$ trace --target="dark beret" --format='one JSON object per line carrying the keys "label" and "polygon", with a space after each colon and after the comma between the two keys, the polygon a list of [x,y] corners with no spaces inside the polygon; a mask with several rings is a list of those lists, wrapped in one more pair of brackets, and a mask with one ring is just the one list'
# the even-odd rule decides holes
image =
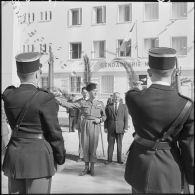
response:
{"label": "dark beret", "polygon": [[93,83],[89,83],[86,87],[86,90],[89,91],[90,91],[97,88],[97,84]]}

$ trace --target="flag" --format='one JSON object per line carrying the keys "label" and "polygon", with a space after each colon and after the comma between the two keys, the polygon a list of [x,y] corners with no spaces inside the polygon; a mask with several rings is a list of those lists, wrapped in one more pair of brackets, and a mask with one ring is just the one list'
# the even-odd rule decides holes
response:
{"label": "flag", "polygon": [[135,25],[136,23],[135,21],[134,23],[130,30],[129,31],[127,36],[126,37],[123,41],[119,49],[121,51],[125,51],[128,44],[128,43],[132,37],[132,33]]}

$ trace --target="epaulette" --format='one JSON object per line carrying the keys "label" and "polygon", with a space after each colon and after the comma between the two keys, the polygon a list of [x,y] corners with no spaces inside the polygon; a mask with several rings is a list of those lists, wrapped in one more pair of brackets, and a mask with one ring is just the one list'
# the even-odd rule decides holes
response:
{"label": "epaulette", "polygon": [[4,90],[11,89],[15,89],[16,87],[12,85],[10,86],[9,86]]}
{"label": "epaulette", "polygon": [[38,90],[46,93],[52,97],[55,97],[53,93],[46,89],[42,88],[37,88]]}
{"label": "epaulette", "polygon": [[193,102],[194,101],[190,98],[178,92],[178,94],[179,96],[184,98],[185,99],[189,100],[189,101]]}

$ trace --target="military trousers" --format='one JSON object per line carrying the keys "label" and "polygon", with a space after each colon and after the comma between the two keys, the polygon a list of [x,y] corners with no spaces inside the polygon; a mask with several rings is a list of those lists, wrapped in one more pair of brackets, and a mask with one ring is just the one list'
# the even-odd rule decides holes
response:
{"label": "military trousers", "polygon": [[83,157],[85,162],[96,162],[97,160],[96,154],[99,138],[100,126],[101,128],[100,124],[95,124],[94,125],[93,120],[87,120],[83,119],[81,126],[81,141],[83,152]]}
{"label": "military trousers", "polygon": [[79,127],[78,132],[79,145],[78,150],[79,158],[83,158],[83,151],[81,143],[81,130]]}
{"label": "military trousers", "polygon": [[13,179],[12,177],[8,177],[8,194],[18,193],[21,194],[40,194],[44,193],[45,194],[49,194],[51,190],[51,183],[52,177],[43,178],[33,179]]}
{"label": "military trousers", "polygon": [[122,162],[122,143],[123,135],[125,134],[121,133],[111,132],[113,133],[108,133],[107,142],[108,140],[108,161],[112,161],[114,148],[115,141],[116,139],[117,147],[117,160],[118,162]]}

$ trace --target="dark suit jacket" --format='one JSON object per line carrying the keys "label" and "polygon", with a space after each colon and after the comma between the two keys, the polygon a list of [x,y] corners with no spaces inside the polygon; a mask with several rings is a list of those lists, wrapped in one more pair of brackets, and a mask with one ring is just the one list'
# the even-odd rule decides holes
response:
{"label": "dark suit jacket", "polygon": [[63,164],[65,161],[65,154],[64,141],[62,136],[62,132],[57,118],[57,114],[59,107],[54,97],[54,95],[47,91],[40,89],[36,89],[36,87],[30,84],[22,84],[18,89],[13,86],[9,87],[4,91],[3,96],[5,111],[7,117],[10,125],[12,129],[14,128],[17,118],[19,114],[27,100],[31,97],[34,91],[39,90],[37,96],[33,99],[29,108],[22,121],[20,126],[19,131],[27,133],[34,133],[32,134],[41,133],[45,135],[45,139],[34,139],[16,138],[12,138],[8,146],[5,156],[3,164],[3,170],[6,176],[10,176],[16,178],[37,178],[51,176],[54,174],[54,161],[59,164]]}
{"label": "dark suit jacket", "polygon": [[119,103],[118,109],[117,112],[117,116],[115,113],[114,108],[114,104],[107,105],[105,109],[106,115],[107,117],[104,123],[104,128],[106,128],[108,129],[108,133],[111,133],[115,131],[117,133],[124,133],[124,129],[128,129],[128,112],[127,108],[125,104]]}
{"label": "dark suit jacket", "polygon": [[[181,121],[181,131],[178,136],[169,138],[169,140],[177,141],[181,152],[181,157],[178,149],[176,146],[169,150],[156,150],[149,149],[135,142],[131,146],[126,165],[125,178],[128,183],[141,192],[150,193],[180,193],[181,189],[181,163],[183,166],[187,180],[190,184],[194,184],[194,116],[193,105],[190,110],[186,115],[183,121]],[[131,90],[126,93],[126,103],[134,125],[135,131],[138,135],[146,139],[155,140],[161,137],[163,133],[177,117],[183,109],[188,98],[185,97],[177,93],[176,90],[170,87],[156,84],[152,84],[149,88],[141,91],[137,90]],[[174,129],[177,131],[180,129]]]}

